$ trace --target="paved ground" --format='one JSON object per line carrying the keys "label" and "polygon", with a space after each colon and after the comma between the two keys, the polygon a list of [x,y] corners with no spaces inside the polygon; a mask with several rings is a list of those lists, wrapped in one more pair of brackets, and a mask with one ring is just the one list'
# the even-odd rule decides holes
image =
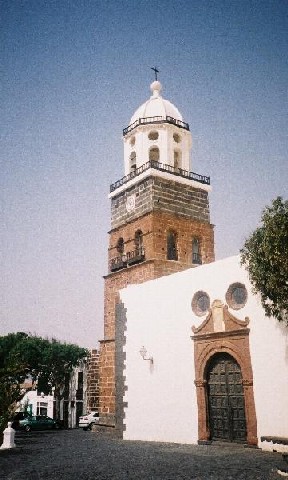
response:
{"label": "paved ground", "polygon": [[10,450],[0,450],[0,479],[11,480],[115,480],[238,480],[271,480],[284,478],[277,473],[277,467],[283,465],[281,455],[277,453],[266,453],[260,450],[234,446],[223,445],[197,446],[146,442],[126,441],[110,438],[101,433],[91,432],[85,432],[79,429],[43,432],[23,433],[17,432],[15,438],[17,448]]}

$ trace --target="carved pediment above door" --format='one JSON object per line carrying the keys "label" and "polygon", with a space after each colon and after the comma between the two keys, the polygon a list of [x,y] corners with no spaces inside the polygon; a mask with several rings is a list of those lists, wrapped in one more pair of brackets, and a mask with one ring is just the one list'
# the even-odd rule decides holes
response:
{"label": "carved pediment above door", "polygon": [[199,327],[192,326],[192,330],[195,336],[201,335],[218,334],[222,332],[233,332],[245,329],[247,329],[249,323],[249,319],[247,316],[243,321],[237,318],[228,311],[228,306],[223,304],[221,300],[216,299],[213,302],[208,314],[206,318]]}

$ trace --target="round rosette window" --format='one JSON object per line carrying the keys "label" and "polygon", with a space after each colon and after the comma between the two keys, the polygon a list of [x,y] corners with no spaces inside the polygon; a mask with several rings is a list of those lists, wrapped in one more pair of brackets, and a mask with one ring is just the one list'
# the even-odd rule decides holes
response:
{"label": "round rosette window", "polygon": [[201,316],[206,315],[210,307],[210,298],[208,294],[203,291],[199,291],[194,294],[191,305],[193,311],[197,316]]}
{"label": "round rosette window", "polygon": [[229,307],[235,310],[238,310],[244,307],[247,301],[248,294],[245,285],[237,282],[232,284],[231,284],[228,289],[226,295],[226,301]]}

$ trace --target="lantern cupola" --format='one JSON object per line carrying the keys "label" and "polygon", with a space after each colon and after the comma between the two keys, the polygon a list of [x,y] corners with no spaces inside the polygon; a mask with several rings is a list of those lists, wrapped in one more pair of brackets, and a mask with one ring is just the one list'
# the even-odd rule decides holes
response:
{"label": "lantern cupola", "polygon": [[135,112],[131,118],[129,125],[123,130],[124,152],[124,169],[125,175],[128,175],[141,167],[148,165],[151,161],[177,169],[190,170],[190,153],[192,141],[188,123],[184,122],[181,114],[175,105],[161,96],[162,84],[156,80],[151,83],[150,87],[152,94],[149,99],[140,106]]}

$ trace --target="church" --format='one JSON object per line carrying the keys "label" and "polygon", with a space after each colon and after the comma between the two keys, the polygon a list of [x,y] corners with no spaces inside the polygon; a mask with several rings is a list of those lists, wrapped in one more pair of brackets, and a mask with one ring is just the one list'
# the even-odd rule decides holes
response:
{"label": "church", "polygon": [[105,278],[104,321],[104,339],[100,341],[99,364],[99,408],[101,425],[115,429],[120,437],[129,440],[142,440],[183,443],[210,443],[217,440],[240,443],[285,451],[288,447],[288,329],[272,318],[267,318],[257,295],[253,294],[247,273],[240,263],[238,256],[216,261],[214,255],[214,236],[209,209],[210,178],[206,174],[192,172],[191,163],[192,136],[189,127],[176,107],[162,96],[162,84],[157,80],[157,75],[150,87],[152,96],[133,113],[129,124],[123,131],[124,153],[124,176],[110,186],[111,216],[111,229],[109,233],[108,272]]}

